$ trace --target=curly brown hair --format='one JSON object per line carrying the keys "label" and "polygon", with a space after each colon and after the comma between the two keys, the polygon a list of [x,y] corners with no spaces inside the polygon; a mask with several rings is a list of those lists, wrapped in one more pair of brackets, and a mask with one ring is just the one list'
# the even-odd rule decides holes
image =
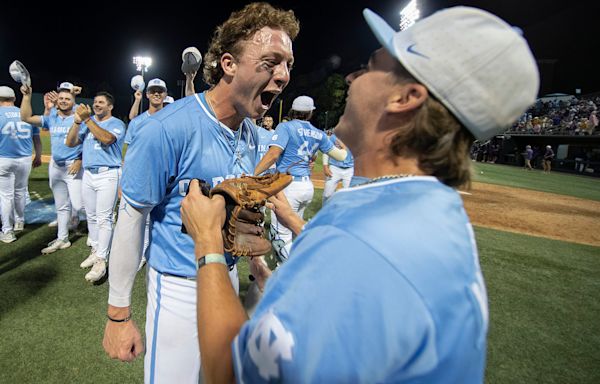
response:
{"label": "curly brown hair", "polygon": [[[469,151],[475,137],[455,118],[449,110],[430,93],[426,101],[415,113],[410,122],[396,130],[392,137],[390,149],[395,156],[414,156],[418,158],[419,166],[424,172],[437,178],[446,185],[453,187],[465,186],[469,188],[471,179],[471,162]],[[399,64],[394,74],[398,83],[414,82],[421,83]]]}
{"label": "curly brown hair", "polygon": [[235,56],[241,53],[242,47],[241,42],[251,39],[255,32],[266,27],[285,31],[292,41],[296,38],[300,28],[299,23],[292,10],[286,11],[276,8],[265,2],[257,2],[246,5],[242,10],[234,12],[230,15],[229,19],[216,28],[205,57],[203,69],[203,77],[205,82],[212,86],[216,85],[224,74],[223,70],[219,64],[221,56],[227,52]]}

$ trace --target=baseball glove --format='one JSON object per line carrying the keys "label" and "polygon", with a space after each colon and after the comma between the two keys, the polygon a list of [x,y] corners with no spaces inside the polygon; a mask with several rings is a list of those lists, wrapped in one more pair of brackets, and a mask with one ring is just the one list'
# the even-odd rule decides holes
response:
{"label": "baseball glove", "polygon": [[224,227],[222,231],[225,251],[229,252],[234,256],[261,256],[269,252],[272,244],[264,237],[264,229],[261,225],[264,221],[264,214],[260,211],[269,197],[274,195],[282,190],[292,182],[292,175],[276,173],[263,176],[242,176],[238,178],[228,179],[214,187],[210,192],[210,196],[217,194],[222,195],[226,201],[227,214]]}

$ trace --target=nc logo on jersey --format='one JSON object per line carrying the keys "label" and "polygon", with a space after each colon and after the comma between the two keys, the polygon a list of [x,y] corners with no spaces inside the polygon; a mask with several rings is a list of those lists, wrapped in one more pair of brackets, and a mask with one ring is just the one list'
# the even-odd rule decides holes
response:
{"label": "nc logo on jersey", "polygon": [[294,342],[292,334],[286,330],[281,322],[273,312],[270,311],[261,317],[257,325],[253,330],[248,341],[248,351],[251,358],[257,367],[260,375],[264,380],[279,379],[280,376],[278,362],[282,360],[292,361]]}

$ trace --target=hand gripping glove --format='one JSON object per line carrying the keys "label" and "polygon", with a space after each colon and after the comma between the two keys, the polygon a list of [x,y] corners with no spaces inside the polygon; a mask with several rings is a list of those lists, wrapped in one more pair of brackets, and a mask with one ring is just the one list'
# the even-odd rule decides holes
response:
{"label": "hand gripping glove", "polygon": [[278,193],[292,182],[292,176],[288,174],[275,173],[263,176],[242,176],[238,178],[228,179],[214,187],[210,192],[210,196],[220,194],[225,198],[227,214],[224,226],[222,230],[225,251],[230,253],[234,256],[261,256],[271,251],[271,243],[264,237],[264,229],[261,225],[264,221],[264,215],[259,209],[265,205],[268,198]]}

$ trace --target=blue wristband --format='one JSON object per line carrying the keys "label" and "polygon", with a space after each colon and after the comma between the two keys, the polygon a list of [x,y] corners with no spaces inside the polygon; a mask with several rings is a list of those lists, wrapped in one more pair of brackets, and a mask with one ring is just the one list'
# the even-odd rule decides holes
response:
{"label": "blue wristband", "polygon": [[197,261],[196,265],[198,270],[204,266],[208,264],[217,263],[227,266],[227,264],[224,254],[211,253],[204,256],[200,257]]}

